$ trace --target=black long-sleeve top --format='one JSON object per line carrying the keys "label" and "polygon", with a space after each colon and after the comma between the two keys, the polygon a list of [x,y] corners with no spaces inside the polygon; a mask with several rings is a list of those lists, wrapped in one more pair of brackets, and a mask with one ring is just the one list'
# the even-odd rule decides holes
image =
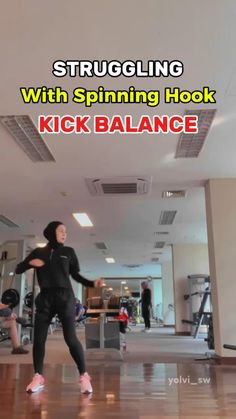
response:
{"label": "black long-sleeve top", "polygon": [[69,277],[70,274],[75,281],[87,287],[94,287],[94,282],[87,279],[80,275],[79,271],[80,271],[78,259],[73,248],[64,246],[61,246],[54,250],[48,245],[43,248],[35,248],[25,259],[25,260],[18,264],[16,268],[16,274],[24,273],[27,270],[33,268],[30,264],[30,261],[34,259],[40,259],[45,263],[41,268],[36,268],[38,281],[41,290],[47,288],[72,288]]}
{"label": "black long-sleeve top", "polygon": [[151,305],[151,290],[149,288],[145,288],[142,293],[141,298],[141,302],[143,307],[144,306],[146,307]]}

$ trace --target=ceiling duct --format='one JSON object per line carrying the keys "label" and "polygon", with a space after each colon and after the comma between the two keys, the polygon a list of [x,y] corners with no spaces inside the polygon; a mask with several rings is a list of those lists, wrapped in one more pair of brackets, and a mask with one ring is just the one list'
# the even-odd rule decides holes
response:
{"label": "ceiling duct", "polygon": [[8,218],[3,215],[0,215],[0,222],[6,226],[12,228],[18,228],[20,227]]}
{"label": "ceiling duct", "polygon": [[94,243],[95,247],[100,250],[107,250],[107,247],[104,242],[96,242],[98,243]]}
{"label": "ceiling duct", "polygon": [[175,158],[197,158],[203,146],[208,133],[213,121],[217,109],[207,109],[205,110],[189,110],[185,112],[185,115],[198,115],[198,133],[192,134],[181,133],[178,143]]}
{"label": "ceiling duct", "polygon": [[161,211],[160,217],[159,220],[159,225],[169,225],[173,224],[174,219],[176,215],[177,211],[173,211],[171,210],[169,211]]}
{"label": "ceiling duct", "polygon": [[8,131],[12,136],[20,147],[27,155],[33,162],[55,162],[54,158],[48,147],[39,133],[33,122],[29,116],[25,115],[21,115],[15,116],[16,115],[8,116],[0,116],[0,120],[2,124]]}
{"label": "ceiling duct", "polygon": [[167,235],[170,233],[166,231],[160,231],[158,232],[154,232],[154,235]]}
{"label": "ceiling duct", "polygon": [[165,242],[163,241],[159,241],[154,244],[154,248],[163,248],[165,246]]}
{"label": "ceiling duct", "polygon": [[134,176],[136,177],[117,177],[111,178],[86,178],[85,181],[88,188],[92,196],[97,196],[112,195],[123,194],[142,195],[146,194],[150,191],[151,185],[151,177]]}
{"label": "ceiling duct", "polygon": [[154,262],[155,263],[159,261],[159,258],[151,258],[151,262]]}
{"label": "ceiling duct", "polygon": [[186,190],[172,190],[170,191],[163,191],[162,194],[162,198],[181,198],[186,197]]}

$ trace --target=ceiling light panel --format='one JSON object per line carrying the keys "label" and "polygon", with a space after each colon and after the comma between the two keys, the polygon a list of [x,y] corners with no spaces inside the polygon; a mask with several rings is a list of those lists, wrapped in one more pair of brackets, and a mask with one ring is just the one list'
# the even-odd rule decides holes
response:
{"label": "ceiling light panel", "polygon": [[198,115],[198,133],[194,134],[189,134],[181,133],[178,143],[175,158],[197,158],[203,146],[215,116],[216,109],[207,109],[205,110],[190,110],[186,111],[185,115]]}
{"label": "ceiling light panel", "polygon": [[93,225],[92,221],[90,219],[86,213],[73,213],[73,216],[80,225],[82,227],[92,227]]}
{"label": "ceiling light panel", "polygon": [[42,138],[30,117],[26,115],[9,116],[0,116],[0,120],[2,124],[8,131],[20,147],[27,155],[33,162],[56,162],[51,152]]}
{"label": "ceiling light panel", "polygon": [[104,259],[107,261],[105,262],[110,263],[115,263],[115,259],[111,257],[108,257]]}

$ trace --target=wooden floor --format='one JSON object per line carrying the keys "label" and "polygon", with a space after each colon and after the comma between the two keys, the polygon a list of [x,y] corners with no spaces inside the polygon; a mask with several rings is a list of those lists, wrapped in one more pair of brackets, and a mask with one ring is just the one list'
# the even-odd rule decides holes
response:
{"label": "wooden floor", "polygon": [[52,419],[64,419],[87,418],[95,419],[110,418],[150,419],[159,418],[183,418],[187,419],[200,418],[236,418],[236,366],[227,366],[203,364],[149,364],[103,363],[99,365],[90,365],[88,369],[93,379],[94,394],[90,397],[79,393],[78,378],[75,367],[68,365],[47,365],[45,369],[46,386],[44,390],[39,393],[29,395],[24,391],[32,376],[32,365],[0,365],[0,418],[5,419],[22,419],[29,418]]}

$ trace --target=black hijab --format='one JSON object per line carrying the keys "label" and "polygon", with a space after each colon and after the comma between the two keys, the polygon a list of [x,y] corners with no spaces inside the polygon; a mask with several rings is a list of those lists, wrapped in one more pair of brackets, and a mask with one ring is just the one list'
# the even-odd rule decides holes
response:
{"label": "black hijab", "polygon": [[45,237],[48,241],[50,246],[52,249],[56,249],[59,247],[63,246],[63,244],[57,242],[56,237],[56,230],[59,225],[63,225],[63,223],[59,221],[51,221],[44,230],[43,233]]}

